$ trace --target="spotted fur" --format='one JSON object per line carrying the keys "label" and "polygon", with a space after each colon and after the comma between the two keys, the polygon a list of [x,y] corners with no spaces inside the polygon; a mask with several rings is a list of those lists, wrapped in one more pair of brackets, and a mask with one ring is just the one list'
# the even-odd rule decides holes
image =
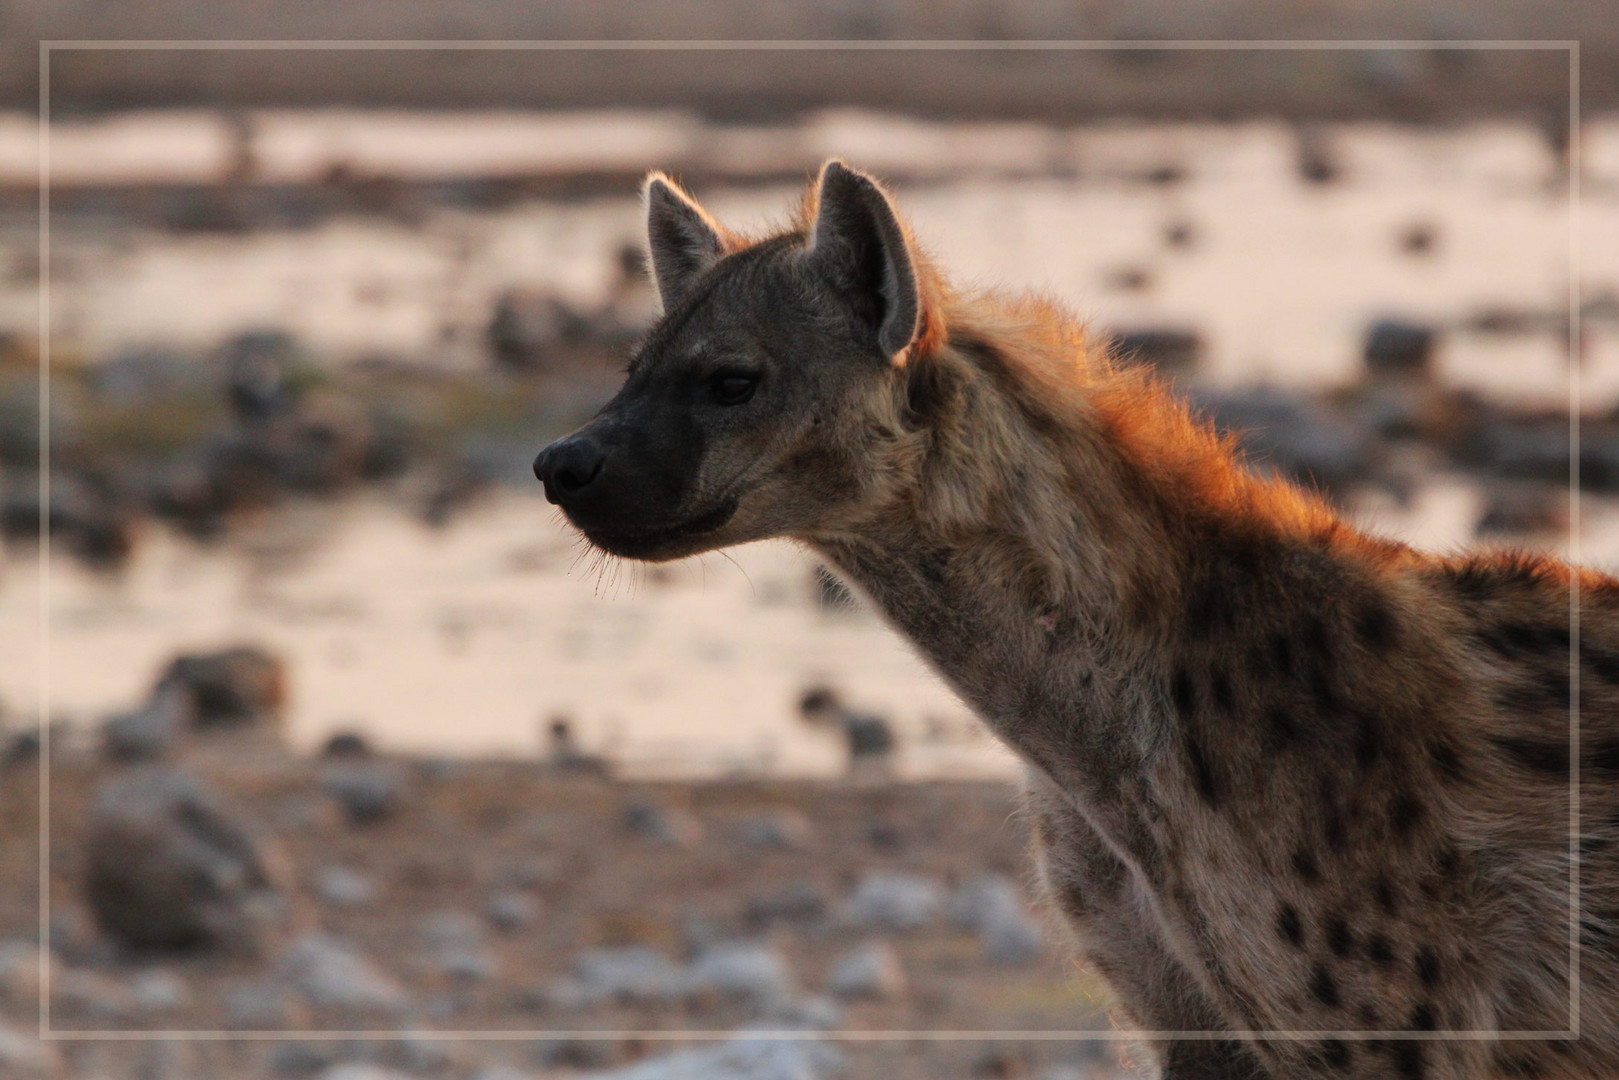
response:
{"label": "spotted fur", "polygon": [[[1049,300],[952,290],[921,253],[877,183],[832,162],[784,231],[758,242],[721,231],[664,177],[651,180],[654,260],[670,311],[639,354],[625,391],[579,436],[605,445],[607,479],[633,488],[655,465],[635,458],[637,440],[684,448],[679,480],[659,471],[655,496],[556,495],[585,533],[610,552],[661,559],[773,535],[799,540],[840,569],[1029,766],[1030,814],[1044,882],[1082,952],[1115,992],[1120,1024],[1157,1033],[1164,1078],[1610,1078],[1619,1075],[1619,581],[1533,555],[1430,555],[1356,529],[1307,492],[1248,471],[1235,451],[1145,372],[1118,367],[1078,321]],[[715,350],[758,375],[758,400],[733,411],[711,406],[696,389]],[[1571,855],[1580,856],[1579,1015],[1570,1016]],[[1581,1038],[1424,1039],[1425,1032],[1564,1032],[1577,1024]],[[1581,779],[1580,820],[1571,846],[1569,778]],[[730,511],[717,528],[699,513],[724,498]],[[1571,756],[1570,715],[1578,693],[1580,752]],[[660,234],[678,247],[658,258]]]}

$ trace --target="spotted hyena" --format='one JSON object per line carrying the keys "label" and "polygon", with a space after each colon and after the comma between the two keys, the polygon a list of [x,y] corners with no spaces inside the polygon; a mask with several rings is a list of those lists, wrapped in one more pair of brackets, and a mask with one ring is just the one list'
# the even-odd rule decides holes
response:
{"label": "spotted hyena", "polygon": [[651,266],[666,312],[637,353],[622,391],[586,427],[546,448],[535,463],[548,495],[599,549],[628,558],[660,561],[767,537],[791,537],[842,569],[1029,767],[1031,813],[1044,880],[1088,960],[1115,990],[1122,1024],[1155,1032],[1164,1077],[1610,1078],[1619,1076],[1619,580],[1531,556],[1433,556],[1356,530],[1307,493],[1246,471],[1231,449],[1142,372],[1117,368],[1081,324],[1048,300],[953,290],[926,261],[879,184],[836,161],[825,166],[788,229],[758,240],[727,231],[662,174],[645,184]]}

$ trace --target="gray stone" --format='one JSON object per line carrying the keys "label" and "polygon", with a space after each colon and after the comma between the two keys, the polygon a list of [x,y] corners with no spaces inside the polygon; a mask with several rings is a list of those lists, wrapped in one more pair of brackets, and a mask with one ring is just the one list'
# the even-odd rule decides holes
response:
{"label": "gray stone", "polygon": [[610,999],[628,1002],[669,1002],[679,999],[686,990],[687,978],[680,968],[655,950],[640,946],[587,949],[576,957],[573,966],[574,985],[561,984],[553,988],[559,993],[553,1003],[563,1007],[570,999],[577,1005]]}
{"label": "gray stone", "polygon": [[516,931],[528,926],[537,918],[540,908],[538,902],[529,894],[513,891],[504,891],[491,896],[485,908],[485,917],[492,926],[505,931]]}
{"label": "gray stone", "polygon": [[358,908],[368,906],[375,898],[376,890],[369,878],[349,868],[338,866],[324,867],[315,874],[314,891],[321,900],[330,905],[343,908]]}
{"label": "gray stone", "polygon": [[276,1042],[269,1053],[267,1063],[272,1074],[283,1076],[306,1076],[315,1073],[331,1064],[334,1056],[334,1046],[328,1043],[288,1042]]}
{"label": "gray stone", "polygon": [[1033,961],[1044,951],[1040,925],[1029,914],[1013,884],[1001,875],[985,875],[965,883],[952,899],[950,916],[954,924],[977,934],[982,944],[986,958],[997,964],[1020,964]]}
{"label": "gray stone", "polygon": [[97,922],[105,933],[133,947],[166,948],[206,945],[242,951],[259,950],[284,918],[285,859],[274,845],[218,802],[196,779],[173,769],[148,767],[115,780],[99,792],[86,838],[85,893]]}
{"label": "gray stone", "polygon": [[135,710],[115,715],[107,720],[102,727],[102,740],[105,751],[112,759],[122,761],[152,760],[164,756],[183,732],[195,722],[196,712],[193,698],[188,691],[174,685],[165,685],[158,688],[147,703]]}
{"label": "gray stone", "polygon": [[692,814],[683,810],[661,806],[649,801],[637,800],[625,810],[625,825],[632,834],[654,841],[685,847],[693,846],[701,841],[704,832],[701,822]]}
{"label": "gray stone", "polygon": [[759,817],[745,823],[738,832],[741,840],[750,846],[781,849],[799,849],[807,846],[813,834],[813,830],[807,818],[801,813],[791,810],[779,810]]}
{"label": "gray stone", "polygon": [[844,1057],[836,1048],[815,1040],[782,1039],[740,1032],[737,1037],[717,1045],[691,1047],[608,1072],[586,1074],[583,1080],[829,1080],[844,1071]]}
{"label": "gray stone", "polygon": [[699,954],[692,964],[688,976],[688,988],[691,993],[743,999],[758,1007],[772,1007],[790,999],[793,993],[793,979],[786,961],[778,951],[764,944],[735,941],[711,946]]}
{"label": "gray stone", "polygon": [[42,1041],[31,1033],[0,1026],[0,1070],[6,1077],[15,1077],[19,1080],[32,1077],[53,1077],[61,1074],[62,1064],[60,1056],[55,1047]]}
{"label": "gray stone", "polygon": [[922,876],[897,872],[884,871],[868,874],[843,902],[840,921],[857,929],[870,930],[910,930],[926,926],[937,918],[945,903],[945,891],[936,881]]}
{"label": "gray stone", "polygon": [[282,961],[282,969],[287,978],[314,1006],[358,1013],[401,1013],[409,1006],[407,996],[399,984],[368,960],[335,938],[318,932],[301,938],[287,949]]}
{"label": "gray stone", "polygon": [[404,781],[401,769],[389,762],[364,761],[334,767],[327,772],[324,788],[344,811],[353,824],[368,824],[383,820],[397,812],[404,800]]}
{"label": "gray stone", "polygon": [[857,947],[840,958],[834,966],[828,980],[828,989],[839,998],[852,999],[862,998],[891,999],[903,996],[907,988],[907,982],[903,966],[897,953],[891,944],[881,941],[872,941]]}
{"label": "gray stone", "polygon": [[149,971],[138,975],[130,982],[130,991],[134,1006],[138,1011],[148,1014],[171,1014],[183,1009],[191,1003],[192,997],[186,982],[172,971]]}
{"label": "gray stone", "polygon": [[223,993],[223,1003],[228,1027],[238,1030],[288,1030],[306,1026],[308,1020],[307,1005],[295,998],[290,990],[276,982],[261,980],[230,987]]}
{"label": "gray stone", "polygon": [[319,1080],[415,1080],[409,1074],[371,1063],[355,1062],[347,1062],[330,1066],[319,1074]]}

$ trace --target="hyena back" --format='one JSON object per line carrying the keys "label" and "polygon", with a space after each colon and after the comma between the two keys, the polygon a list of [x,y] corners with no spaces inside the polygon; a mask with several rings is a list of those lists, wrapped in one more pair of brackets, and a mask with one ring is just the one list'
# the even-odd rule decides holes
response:
{"label": "hyena back", "polygon": [[587,427],[545,449],[534,466],[553,502],[602,550],[656,561],[777,535],[808,545],[853,581],[1029,767],[1031,812],[1044,882],[1087,958],[1115,991],[1123,1025],[1153,1033],[1164,1078],[1610,1078],[1619,1075],[1619,580],[1530,556],[1435,557],[1354,530],[1308,494],[1246,471],[1233,452],[1140,371],[1119,369],[1074,319],[1049,302],[952,291],[919,251],[884,190],[863,174],[829,162],[786,230],[759,240],[729,232],[661,174],[646,184],[651,263],[666,312],[636,354],[623,389]]}

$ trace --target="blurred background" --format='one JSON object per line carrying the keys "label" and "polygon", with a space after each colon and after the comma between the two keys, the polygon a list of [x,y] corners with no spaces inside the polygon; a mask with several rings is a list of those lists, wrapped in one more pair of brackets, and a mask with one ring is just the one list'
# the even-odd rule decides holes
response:
{"label": "blurred background", "polygon": [[[605,402],[656,308],[643,266],[638,182],[651,167],[678,175],[727,225],[768,228],[831,154],[886,179],[926,248],[957,283],[1036,288],[1058,296],[1246,442],[1254,465],[1312,484],[1363,525],[1435,550],[1482,542],[1544,547],[1619,571],[1619,32],[1594,4],[1347,4],[919,5],[887,3],[522,11],[493,3],[285,14],[239,6],[0,4],[0,757],[0,865],[0,1075],[84,1077],[866,1077],[1108,1078],[1140,1072],[1128,1042],[717,1042],[680,1050],[614,1033],[644,1029],[1107,1030],[1104,998],[1033,903],[1013,762],[862,604],[800,551],[770,543],[654,569],[593,562],[545,502],[528,468],[536,451]],[[979,39],[1422,38],[1433,47],[1328,49],[572,48],[51,48],[48,142],[39,122],[40,39],[194,39]],[[42,1043],[32,1037],[43,972],[55,1030],[237,1031],[242,1040]],[[40,716],[51,724],[50,905],[40,918],[38,868]],[[1572,126],[1567,48],[1448,48],[1456,38],[1581,38],[1580,124]],[[415,1031],[402,1040],[248,1040],[246,1032]],[[600,1037],[450,1042],[444,1031],[596,1031]],[[50,500],[39,493],[41,402],[48,407]],[[41,245],[40,148],[48,145],[50,215]],[[40,378],[41,283],[49,326],[48,383]]]}

